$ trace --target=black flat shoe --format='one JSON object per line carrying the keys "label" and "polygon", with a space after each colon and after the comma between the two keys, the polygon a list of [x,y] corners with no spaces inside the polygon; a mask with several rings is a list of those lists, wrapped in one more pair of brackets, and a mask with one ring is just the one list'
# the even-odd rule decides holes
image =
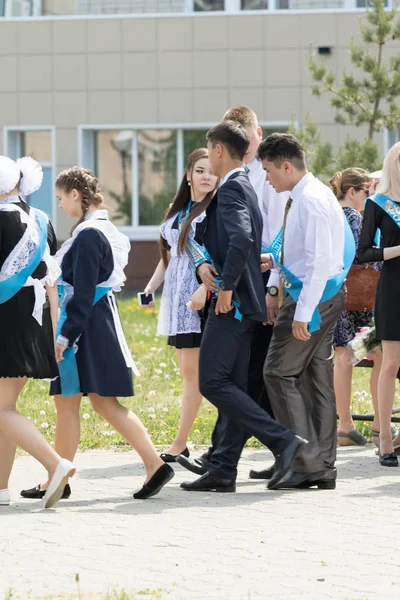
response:
{"label": "black flat shoe", "polygon": [[169,465],[165,464],[160,467],[150,479],[139,491],[133,494],[134,499],[145,499],[149,498],[158,494],[165,485],[174,477],[175,473],[173,469]]}
{"label": "black flat shoe", "polygon": [[297,472],[291,471],[288,475],[275,485],[274,489],[305,489],[314,485],[314,483],[324,478],[325,471],[321,471],[312,473],[306,472]]}
{"label": "black flat shoe", "polygon": [[176,462],[188,470],[198,475],[204,475],[209,469],[210,464],[207,460],[203,458],[199,458],[191,459],[182,455],[179,455],[176,460]]}
{"label": "black flat shoe", "polygon": [[160,454],[160,458],[166,463],[170,463],[177,462],[177,458],[180,456],[183,456],[188,458],[190,455],[190,453],[187,447],[186,447],[182,453],[177,455],[174,455],[166,453],[162,453]]}
{"label": "black flat shoe", "polygon": [[256,470],[250,470],[249,474],[249,478],[252,479],[270,480],[272,477],[274,473],[275,468],[275,464],[270,467],[266,469],[258,471]]}
{"label": "black flat shoe", "polygon": [[388,453],[381,455],[379,452],[379,461],[382,466],[389,467],[398,467],[399,465],[397,455],[393,451],[392,453]]}
{"label": "black flat shoe", "polygon": [[278,486],[284,478],[291,468],[292,464],[298,453],[309,443],[299,436],[295,435],[291,443],[275,457],[275,466],[274,473],[268,484],[268,489],[279,489]]}
{"label": "black flat shoe", "polygon": [[236,492],[236,487],[235,480],[223,479],[218,478],[214,476],[207,472],[198,479],[192,482],[183,482],[180,487],[187,491],[205,491],[225,493],[228,492]]}
{"label": "black flat shoe", "polygon": [[[40,490],[40,483],[37,487],[30,489],[21,491],[21,496],[28,499],[42,499],[47,491],[45,490]],[[71,495],[71,489],[69,484],[67,484],[64,489],[63,495],[62,495],[61,499],[68,499]]]}

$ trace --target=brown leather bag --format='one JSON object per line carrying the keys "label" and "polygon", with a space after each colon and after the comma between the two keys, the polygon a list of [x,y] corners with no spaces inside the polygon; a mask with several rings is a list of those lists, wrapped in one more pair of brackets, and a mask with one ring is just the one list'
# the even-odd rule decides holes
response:
{"label": "brown leather bag", "polygon": [[369,264],[353,265],[350,270],[346,279],[347,295],[344,311],[369,311],[373,309],[375,305],[375,299],[380,273]]}

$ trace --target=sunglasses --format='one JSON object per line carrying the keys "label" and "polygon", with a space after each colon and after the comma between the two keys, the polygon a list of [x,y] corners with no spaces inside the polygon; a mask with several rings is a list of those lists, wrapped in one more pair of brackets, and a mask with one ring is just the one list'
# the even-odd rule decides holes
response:
{"label": "sunglasses", "polygon": [[362,187],[356,187],[355,189],[359,191],[363,191],[366,195],[369,195],[369,189]]}

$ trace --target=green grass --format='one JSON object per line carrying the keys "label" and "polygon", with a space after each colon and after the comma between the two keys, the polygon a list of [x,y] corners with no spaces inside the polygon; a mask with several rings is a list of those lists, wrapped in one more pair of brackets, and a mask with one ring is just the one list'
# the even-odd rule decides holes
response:
{"label": "green grass", "polygon": [[[137,300],[124,300],[119,303],[120,313],[126,336],[142,377],[135,378],[135,397],[122,399],[123,404],[131,409],[142,419],[156,445],[166,447],[171,443],[175,436],[179,420],[180,400],[182,392],[182,382],[179,372],[174,349],[167,346],[165,337],[156,337],[157,309],[145,309],[138,306]],[[50,442],[54,442],[55,428],[55,408],[52,398],[48,395],[49,383],[41,381],[29,381],[21,395],[18,408],[33,421]],[[106,423],[94,413],[88,400],[83,399],[81,409],[82,432],[80,450],[99,448],[127,448],[125,441]],[[372,404],[369,392],[369,383],[370,369],[355,368],[354,372],[352,413],[362,414],[372,411]],[[208,445],[216,416],[216,411],[207,401],[203,401],[201,409],[190,434],[190,445]],[[368,424],[358,423],[359,430],[368,435],[370,430]],[[254,438],[249,442],[249,446],[259,446]]]}

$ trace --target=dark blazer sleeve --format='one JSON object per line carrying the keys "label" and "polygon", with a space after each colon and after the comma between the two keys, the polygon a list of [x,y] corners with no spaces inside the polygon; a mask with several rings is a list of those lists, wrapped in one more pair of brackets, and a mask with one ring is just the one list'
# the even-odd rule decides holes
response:
{"label": "dark blazer sleeve", "polygon": [[237,287],[248,259],[253,241],[250,211],[242,194],[240,189],[233,180],[222,186],[218,192],[218,206],[219,216],[228,237],[228,249],[221,275],[221,289],[234,291]]}
{"label": "dark blazer sleeve", "polygon": [[102,233],[92,228],[88,228],[80,233],[77,237],[73,245],[73,280],[74,294],[72,298],[68,303],[66,308],[67,318],[61,330],[61,336],[68,338],[70,347],[85,330],[87,326],[92,312],[94,299],[99,277],[100,268],[104,255],[105,246],[108,242],[105,239]]}
{"label": "dark blazer sleeve", "polygon": [[359,261],[363,263],[368,262],[378,262],[383,261],[383,248],[376,247],[374,242],[376,231],[380,223],[379,212],[379,208],[373,201],[368,200],[364,211],[363,222],[358,244],[357,257]]}
{"label": "dark blazer sleeve", "polygon": [[53,257],[56,254],[57,250],[57,238],[52,224],[49,220],[48,225],[48,238],[47,236],[50,253]]}

